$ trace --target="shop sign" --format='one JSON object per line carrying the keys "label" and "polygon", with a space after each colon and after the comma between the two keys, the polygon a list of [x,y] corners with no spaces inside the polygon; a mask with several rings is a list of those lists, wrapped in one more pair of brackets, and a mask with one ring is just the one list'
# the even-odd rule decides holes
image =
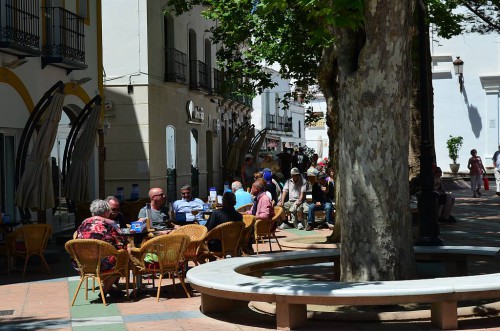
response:
{"label": "shop sign", "polygon": [[186,106],[186,110],[188,118],[187,122],[190,124],[196,124],[200,125],[204,123],[204,116],[205,116],[204,112],[203,107],[198,106],[194,106],[194,105],[193,101],[188,101],[187,105]]}

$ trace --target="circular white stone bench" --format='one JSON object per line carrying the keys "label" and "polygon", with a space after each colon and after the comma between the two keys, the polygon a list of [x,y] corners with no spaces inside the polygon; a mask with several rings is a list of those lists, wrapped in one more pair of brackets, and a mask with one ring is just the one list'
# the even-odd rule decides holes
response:
{"label": "circular white stone bench", "polygon": [[[203,313],[212,313],[230,311],[237,305],[237,300],[246,301],[276,302],[276,316],[277,328],[281,330],[289,330],[305,324],[307,319],[307,304],[328,305],[389,305],[411,303],[431,303],[431,321],[434,326],[444,330],[457,328],[457,301],[500,298],[500,273],[482,275],[396,281],[350,282],[315,281],[288,279],[265,279],[257,277],[265,269],[294,265],[311,264],[329,261],[339,261],[340,249],[322,249],[320,250],[298,251],[284,253],[225,259],[197,266],[188,271],[187,278],[193,288],[201,293],[201,309]],[[472,257],[498,257],[499,248],[489,247],[455,246],[440,246],[436,247],[415,247],[416,257],[422,259],[427,258],[439,260],[449,257],[454,258],[460,263]],[[464,259],[456,259],[459,254]]]}

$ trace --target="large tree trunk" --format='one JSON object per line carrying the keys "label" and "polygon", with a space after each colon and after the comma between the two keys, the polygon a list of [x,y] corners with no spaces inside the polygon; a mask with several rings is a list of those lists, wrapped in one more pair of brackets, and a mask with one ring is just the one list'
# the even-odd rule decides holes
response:
{"label": "large tree trunk", "polygon": [[[341,280],[349,281],[407,279],[414,276],[415,268],[409,209],[408,164],[410,105],[412,87],[411,74],[411,34],[413,1],[366,0],[365,5],[365,30],[355,32],[345,29],[335,32],[338,41],[329,60],[333,60],[329,81],[321,73],[319,78],[323,90],[330,89],[325,97],[332,97],[331,121],[336,132],[329,138],[336,144],[331,154],[335,155],[337,202],[337,220],[341,220],[342,235]],[[323,62],[322,70],[329,71]]]}

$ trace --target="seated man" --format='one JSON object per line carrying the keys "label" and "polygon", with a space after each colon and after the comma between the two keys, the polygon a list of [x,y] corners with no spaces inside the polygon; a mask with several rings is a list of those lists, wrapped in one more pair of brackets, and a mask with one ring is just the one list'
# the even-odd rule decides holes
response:
{"label": "seated man", "polygon": [[[230,192],[225,192],[222,199],[222,208],[214,211],[210,216],[210,217],[205,225],[209,231],[221,224],[228,222],[241,222],[243,218],[242,214],[236,211],[235,207],[236,201],[236,197],[234,193]],[[222,248],[220,240],[210,240],[208,243],[208,249],[211,251],[221,251]]]}
{"label": "seated man", "polygon": [[[303,223],[304,220],[299,220],[298,212],[304,211],[302,205],[305,199],[306,184],[297,167],[290,170],[291,178],[287,180],[284,186],[281,198],[279,202],[278,201],[278,206],[283,206],[285,210],[289,212],[294,227],[302,231],[305,227]],[[280,225],[280,229],[285,229],[290,226],[284,222]],[[286,200],[288,195],[288,202]],[[299,215],[302,217],[304,215]]]}
{"label": "seated man", "polygon": [[[152,226],[166,226],[172,228],[175,227],[170,219],[169,221],[169,209],[165,206],[167,199],[162,188],[151,188],[148,194],[150,199],[151,211],[151,222]],[[139,212],[138,217],[139,221],[145,221],[147,214],[145,205]]]}
{"label": "seated man", "polygon": [[242,206],[244,205],[253,203],[253,199],[252,195],[244,190],[241,182],[237,181],[234,181],[231,185],[232,192],[234,193],[236,198],[236,202],[235,209],[237,209]]}
{"label": "seated man", "polygon": [[[173,204],[173,210],[176,216],[175,223],[190,223],[199,221],[203,220],[201,212],[203,209],[204,202],[201,199],[192,197],[192,189],[190,185],[183,185],[181,188],[181,193],[182,199],[176,200]],[[193,209],[199,211],[196,216],[192,213]]]}
{"label": "seated man", "polygon": [[456,219],[450,215],[452,208],[455,202],[455,198],[450,194],[446,193],[443,188],[441,180],[442,172],[441,168],[437,167],[434,172],[434,190],[438,195],[438,218],[439,222],[446,223],[455,223]]}
{"label": "seated man", "polygon": [[123,214],[120,210],[120,203],[118,199],[114,196],[107,196],[105,200],[109,205],[111,209],[109,216],[109,219],[114,220],[120,228],[125,228],[127,224],[127,222],[124,215]]}
{"label": "seated man", "polygon": [[320,172],[317,177],[317,182],[313,184],[312,191],[312,200],[313,202],[309,205],[307,226],[305,231],[312,231],[315,225],[315,211],[320,210],[324,210],[326,215],[326,221],[329,228],[333,228],[334,224],[334,220],[332,218],[334,195],[334,188],[333,183],[327,181],[326,179],[327,175],[323,172]]}

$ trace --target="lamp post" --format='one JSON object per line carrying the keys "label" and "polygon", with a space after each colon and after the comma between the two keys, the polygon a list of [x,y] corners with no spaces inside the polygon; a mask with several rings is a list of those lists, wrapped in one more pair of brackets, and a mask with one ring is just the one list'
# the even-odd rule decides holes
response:
{"label": "lamp post", "polygon": [[432,150],[433,146],[431,136],[430,127],[430,122],[432,118],[430,114],[429,89],[429,79],[428,72],[429,66],[428,59],[428,29],[425,23],[425,18],[426,6],[423,0],[417,3],[418,17],[419,45],[419,70],[420,82],[419,86],[420,92],[421,129],[420,162],[420,169],[421,191],[418,197],[419,223],[419,237],[415,245],[421,245],[432,246],[443,245],[443,240],[439,237],[439,233],[437,196],[434,192],[434,175],[432,169]]}
{"label": "lamp post", "polygon": [[455,74],[458,76],[459,87],[461,94],[463,90],[464,81],[463,78],[463,69],[464,61],[460,59],[460,56],[457,56],[455,60],[453,62]]}

